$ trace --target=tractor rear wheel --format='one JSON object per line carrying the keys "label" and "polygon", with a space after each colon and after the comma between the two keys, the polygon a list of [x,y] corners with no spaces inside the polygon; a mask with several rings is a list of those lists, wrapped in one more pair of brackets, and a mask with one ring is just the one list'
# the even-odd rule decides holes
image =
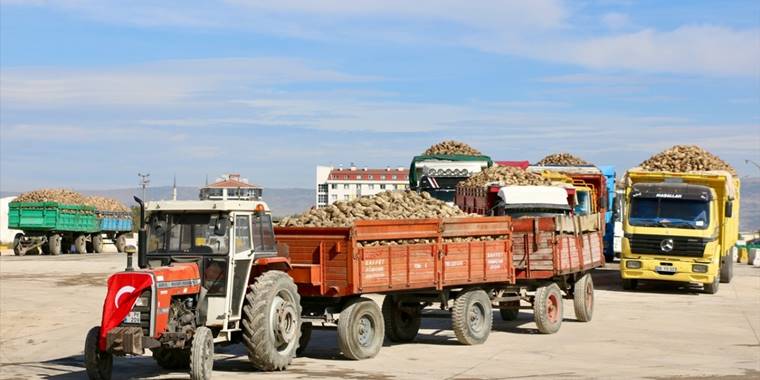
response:
{"label": "tractor rear wheel", "polygon": [[384,300],[382,306],[382,313],[385,325],[385,333],[391,342],[411,342],[416,338],[421,324],[421,304],[417,303],[404,304],[400,303],[397,297],[391,295],[387,295]]}
{"label": "tractor rear wheel", "polygon": [[159,366],[165,369],[170,370],[186,369],[189,368],[190,356],[190,351],[186,349],[172,348],[157,348],[152,350],[152,355]]}
{"label": "tractor rear wheel", "polygon": [[190,358],[189,363],[191,380],[207,380],[211,378],[214,360],[214,344],[212,331],[204,326],[196,328],[190,350]]}
{"label": "tractor rear wheel", "polygon": [[382,346],[385,334],[385,327],[382,312],[376,303],[372,299],[361,297],[352,300],[348,302],[340,313],[338,323],[338,340],[339,346],[344,357],[354,360],[359,360],[368,359],[376,356]]}
{"label": "tractor rear wheel", "polygon": [[89,330],[86,338],[84,350],[84,357],[86,372],[90,380],[111,380],[113,358],[113,354],[106,352],[101,352],[99,348],[99,343],[100,327],[94,327]]}
{"label": "tractor rear wheel", "polygon": [[86,237],[88,237],[84,234],[80,234],[75,237],[74,244],[76,251],[78,254],[82,254],[87,253],[86,250],[86,242],[87,244]]}
{"label": "tractor rear wheel", "polygon": [[48,251],[50,255],[58,255],[61,253],[62,247],[62,239],[60,235],[58,234],[52,234],[48,237],[48,241],[47,243],[48,247]]}
{"label": "tractor rear wheel", "polygon": [[249,359],[254,366],[265,371],[285,370],[296,355],[301,331],[301,311],[300,298],[296,286],[291,277],[284,272],[275,270],[271,270],[259,276],[248,292],[243,309],[243,340],[248,352]]}
{"label": "tractor rear wheel", "polygon": [[452,326],[457,339],[461,343],[467,345],[481,344],[485,342],[490,334],[493,321],[493,316],[490,298],[484,290],[478,289],[474,289],[462,293],[455,299],[452,315]]}
{"label": "tractor rear wheel", "polygon": [[534,319],[539,331],[544,334],[552,334],[557,332],[561,327],[563,316],[563,298],[559,287],[554,283],[547,286],[543,286],[536,289],[534,303]]}
{"label": "tractor rear wheel", "polygon": [[593,315],[594,301],[594,288],[592,278],[590,274],[585,274],[575,282],[573,290],[573,300],[576,319],[582,322],[587,322],[591,321]]}

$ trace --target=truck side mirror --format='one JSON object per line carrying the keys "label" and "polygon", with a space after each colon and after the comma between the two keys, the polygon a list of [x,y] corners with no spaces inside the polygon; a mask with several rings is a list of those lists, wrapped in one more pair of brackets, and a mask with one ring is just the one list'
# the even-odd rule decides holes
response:
{"label": "truck side mirror", "polygon": [[726,218],[730,218],[732,217],[733,201],[726,201],[725,206],[725,216]]}

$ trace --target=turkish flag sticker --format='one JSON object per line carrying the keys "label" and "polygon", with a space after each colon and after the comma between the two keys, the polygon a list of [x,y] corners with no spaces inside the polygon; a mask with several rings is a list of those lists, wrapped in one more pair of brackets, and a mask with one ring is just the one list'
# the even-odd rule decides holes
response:
{"label": "turkish flag sticker", "polygon": [[131,310],[137,299],[143,291],[151,286],[153,282],[153,278],[151,274],[142,272],[122,272],[110,276],[108,280],[108,292],[104,301],[100,333],[99,346],[101,351],[105,351],[106,340],[105,337],[109,331],[120,324]]}

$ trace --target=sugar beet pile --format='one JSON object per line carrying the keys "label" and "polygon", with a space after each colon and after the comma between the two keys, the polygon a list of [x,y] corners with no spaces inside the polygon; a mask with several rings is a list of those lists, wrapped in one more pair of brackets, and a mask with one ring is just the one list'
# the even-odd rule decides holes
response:
{"label": "sugar beet pile", "polygon": [[41,189],[24,193],[15,198],[13,202],[56,202],[71,205],[80,205],[91,206],[101,211],[124,212],[130,211],[130,209],[122,203],[114,199],[97,196],[85,196],[77,192],[65,189]]}
{"label": "sugar beet pile", "polygon": [[452,140],[447,140],[431,146],[422,154],[427,155],[460,155],[477,156],[482,154],[481,152],[465,143]]}
{"label": "sugar beet pile", "polygon": [[463,187],[482,187],[493,184],[497,184],[502,186],[511,185],[551,185],[550,181],[537,174],[531,173],[517,167],[501,166],[496,166],[485,169],[457,185]]}
{"label": "sugar beet pile", "polygon": [[547,155],[535,164],[540,166],[553,165],[570,166],[585,165],[590,165],[590,163],[580,158],[569,153],[558,153]]}
{"label": "sugar beet pile", "polygon": [[736,176],[736,170],[718,157],[695,145],[676,145],[655,155],[638,165],[646,170],[653,171],[687,172],[696,171],[725,170]]}

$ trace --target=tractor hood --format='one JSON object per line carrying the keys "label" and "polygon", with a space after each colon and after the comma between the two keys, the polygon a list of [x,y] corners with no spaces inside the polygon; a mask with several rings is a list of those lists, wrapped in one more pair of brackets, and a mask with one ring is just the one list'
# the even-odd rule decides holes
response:
{"label": "tractor hood", "polygon": [[152,268],[144,270],[119,272],[110,276],[107,283],[107,294],[103,306],[99,345],[102,351],[106,348],[106,337],[109,331],[121,324],[132,309],[139,296],[147,289],[152,290],[153,307],[158,308],[158,313],[164,308],[168,309],[171,294],[178,293],[194,293],[199,291],[200,279],[198,266],[194,263],[183,263],[162,267]]}

